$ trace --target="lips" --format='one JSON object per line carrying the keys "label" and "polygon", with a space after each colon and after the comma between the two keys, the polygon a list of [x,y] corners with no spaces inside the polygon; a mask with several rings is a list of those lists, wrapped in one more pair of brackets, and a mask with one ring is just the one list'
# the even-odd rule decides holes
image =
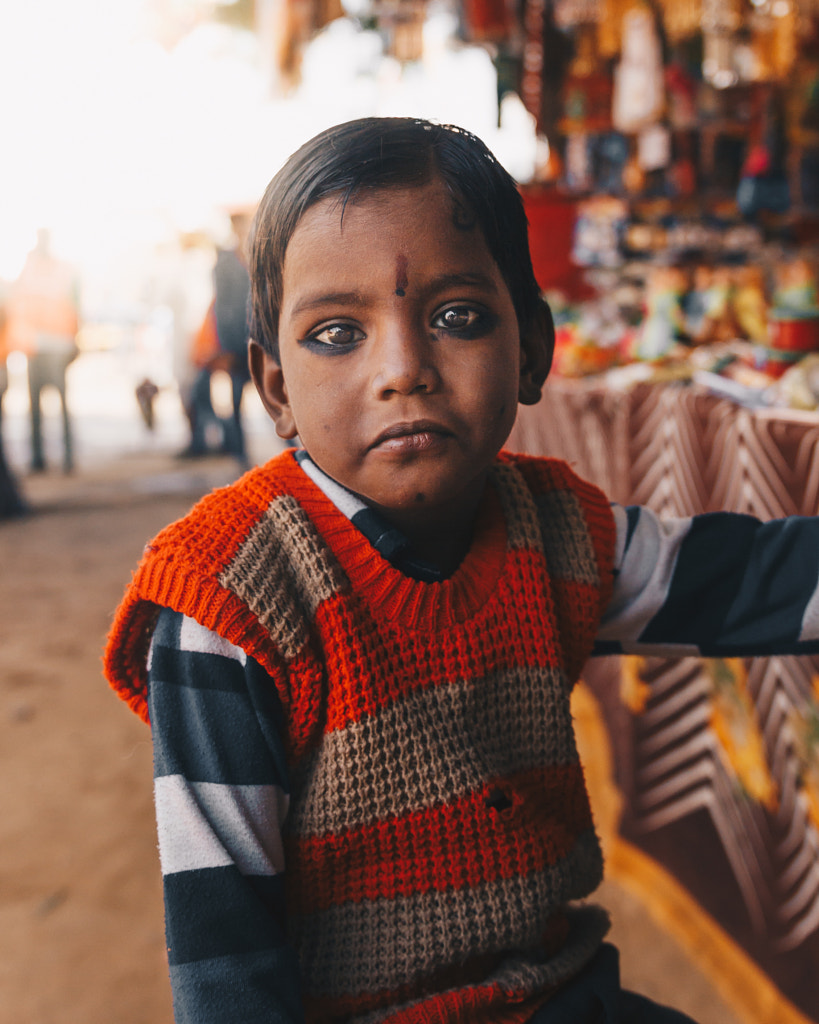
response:
{"label": "lips", "polygon": [[389,427],[380,434],[369,448],[387,451],[405,452],[427,450],[438,445],[446,438],[453,436],[452,431],[440,424],[432,421],[423,420],[411,422],[395,424]]}

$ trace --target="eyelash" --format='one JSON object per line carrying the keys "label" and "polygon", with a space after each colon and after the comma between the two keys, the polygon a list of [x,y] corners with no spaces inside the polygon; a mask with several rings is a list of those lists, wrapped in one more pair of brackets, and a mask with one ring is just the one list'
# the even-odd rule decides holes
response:
{"label": "eyelash", "polygon": [[[358,327],[343,321],[336,321],[321,326],[302,340],[302,344],[310,348],[325,352],[341,352],[349,348],[358,341],[363,340],[364,334]],[[361,335],[352,341],[344,342],[319,341],[321,335],[335,329],[344,330],[350,333]]]}
{"label": "eyelash", "polygon": [[[433,330],[468,340],[475,338],[492,329],[496,318],[488,311],[479,306],[463,303],[447,305],[435,313],[431,325]],[[346,321],[336,321],[322,325],[301,340],[301,344],[308,348],[327,354],[337,354],[348,350],[365,337],[364,332],[358,327]],[[460,327],[448,327],[441,323],[444,316],[451,312],[463,313],[472,317],[472,321]],[[335,329],[353,334],[353,340],[342,342],[320,341],[321,335]]]}
{"label": "eyelash", "polygon": [[[480,307],[467,304],[453,304],[445,307],[438,312],[433,320],[433,327],[448,334],[464,338],[468,340],[479,335],[490,328],[494,324],[494,319],[489,312]],[[464,313],[472,317],[472,321],[460,327],[448,327],[438,322],[449,312]]]}

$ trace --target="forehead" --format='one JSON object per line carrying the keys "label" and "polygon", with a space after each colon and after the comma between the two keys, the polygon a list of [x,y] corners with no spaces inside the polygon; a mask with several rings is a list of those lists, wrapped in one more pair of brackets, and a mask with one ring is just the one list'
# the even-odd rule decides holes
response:
{"label": "forehead", "polygon": [[421,274],[426,267],[442,263],[476,265],[486,272],[498,272],[477,222],[458,203],[439,179],[421,186],[382,189],[357,196],[345,205],[339,197],[331,196],[310,207],[299,222],[287,246],[284,263],[284,285],[295,283],[292,274],[331,269],[338,274],[355,269],[359,272],[381,261],[390,261],[394,267],[399,258],[406,261],[410,273]]}

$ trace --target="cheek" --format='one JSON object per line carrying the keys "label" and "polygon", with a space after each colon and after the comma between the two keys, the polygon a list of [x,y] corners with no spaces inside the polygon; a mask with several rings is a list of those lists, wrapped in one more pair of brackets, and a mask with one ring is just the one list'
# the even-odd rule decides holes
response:
{"label": "cheek", "polygon": [[355,415],[356,405],[345,400],[344,388],[337,381],[318,376],[312,375],[310,379],[302,382],[302,387],[291,398],[296,421],[304,424],[302,437],[325,438],[331,435],[341,436],[348,432],[351,420]]}
{"label": "cheek", "polygon": [[481,395],[487,413],[503,415],[516,407],[519,384],[519,374],[516,362],[494,359],[486,359],[470,382],[470,391],[475,396]]}
{"label": "cheek", "polygon": [[519,392],[519,373],[516,363],[505,363],[496,366],[489,387],[488,400],[486,404],[486,411],[491,420],[493,430],[503,435],[502,441],[505,441],[514,423],[517,412]]}

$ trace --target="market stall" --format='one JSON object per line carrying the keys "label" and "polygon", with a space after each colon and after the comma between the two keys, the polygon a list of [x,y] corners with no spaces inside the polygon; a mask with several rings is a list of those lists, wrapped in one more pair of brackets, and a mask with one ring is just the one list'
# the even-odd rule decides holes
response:
{"label": "market stall", "polygon": [[[613,750],[614,777],[624,798],[619,834],[669,871],[791,1002],[812,1018],[819,1018],[819,995],[814,976],[819,957],[819,658],[731,660],[607,658],[589,666],[585,678],[600,701]],[[819,414],[745,408],[694,385],[620,383],[597,377],[579,381],[552,379],[539,406],[522,410],[510,445],[518,450],[562,456],[619,502],[645,504],[665,515],[684,515],[723,508],[768,517],[819,512]],[[786,1020],[781,1004],[755,1020]],[[648,892],[648,902],[664,900],[664,891]]]}

